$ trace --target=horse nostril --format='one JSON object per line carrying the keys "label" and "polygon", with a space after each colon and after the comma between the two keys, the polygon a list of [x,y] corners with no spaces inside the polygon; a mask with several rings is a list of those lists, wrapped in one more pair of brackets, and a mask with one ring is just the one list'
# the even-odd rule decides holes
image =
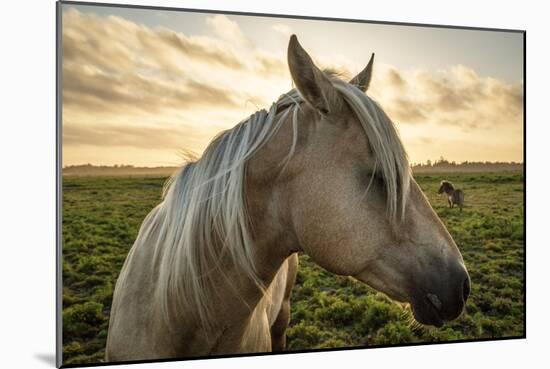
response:
{"label": "horse nostril", "polygon": [[466,277],[463,284],[463,298],[464,302],[466,302],[468,298],[471,291],[470,281],[469,277]]}
{"label": "horse nostril", "polygon": [[428,293],[426,296],[426,297],[433,307],[435,307],[439,312],[442,308],[442,303],[438,297],[434,294]]}

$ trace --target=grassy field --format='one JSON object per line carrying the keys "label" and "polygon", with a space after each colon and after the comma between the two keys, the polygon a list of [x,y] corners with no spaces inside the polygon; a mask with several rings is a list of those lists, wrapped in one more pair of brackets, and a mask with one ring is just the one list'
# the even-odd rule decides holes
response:
{"label": "grassy field", "polygon": [[[293,350],[335,347],[369,346],[404,343],[519,336],[524,333],[524,289],[523,176],[519,173],[485,173],[467,174],[454,173],[445,175],[415,175],[417,180],[461,249],[472,280],[472,291],[464,314],[457,320],[437,329],[411,324],[411,313],[351,278],[334,276],[313,264],[305,255],[301,255],[301,265],[292,298],[292,316],[288,336],[288,349]],[[63,182],[63,356],[65,364],[98,362],[103,360],[113,288],[118,274],[144,217],[159,201],[164,178],[82,177],[64,177]],[[444,177],[466,191],[466,206],[463,212],[447,208],[446,198],[436,194],[439,182]]]}

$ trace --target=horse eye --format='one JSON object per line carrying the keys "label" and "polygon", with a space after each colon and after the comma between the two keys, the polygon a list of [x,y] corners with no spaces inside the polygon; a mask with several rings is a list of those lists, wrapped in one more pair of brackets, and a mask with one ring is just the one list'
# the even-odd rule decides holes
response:
{"label": "horse eye", "polygon": [[374,172],[370,172],[369,176],[368,183],[379,184],[384,184],[384,176],[378,171],[372,171]]}
{"label": "horse eye", "polygon": [[366,170],[362,169],[357,171],[358,182],[362,186],[374,185],[379,184],[383,184],[384,182],[383,174],[378,171]]}
{"label": "horse eye", "polygon": [[384,181],[384,177],[383,175],[380,171],[376,171],[372,173],[372,174],[376,180],[382,181],[382,182]]}

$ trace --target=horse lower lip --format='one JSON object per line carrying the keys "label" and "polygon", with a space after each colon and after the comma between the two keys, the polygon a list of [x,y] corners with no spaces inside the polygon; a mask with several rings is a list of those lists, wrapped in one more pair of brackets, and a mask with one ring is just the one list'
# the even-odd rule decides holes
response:
{"label": "horse lower lip", "polygon": [[441,327],[442,326],[444,321],[441,317],[439,313],[439,310],[432,304],[430,304],[429,310],[430,310],[432,318],[430,324],[431,324],[437,327]]}
{"label": "horse lower lip", "polygon": [[416,308],[413,307],[413,312],[416,320],[423,324],[432,325],[439,328],[443,325],[444,321],[441,317],[439,313],[439,309],[432,303],[428,297],[426,297],[424,303],[419,304]]}
{"label": "horse lower lip", "polygon": [[430,309],[430,317],[427,324],[432,325],[439,328],[440,327],[442,326],[444,322],[442,318],[440,317],[438,312],[435,309],[431,308]]}

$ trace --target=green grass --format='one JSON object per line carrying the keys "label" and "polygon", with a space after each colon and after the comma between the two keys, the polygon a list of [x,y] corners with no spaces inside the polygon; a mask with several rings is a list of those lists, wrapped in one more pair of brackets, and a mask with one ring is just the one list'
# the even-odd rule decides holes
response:
{"label": "green grass", "polygon": [[[335,276],[318,267],[305,255],[301,256],[299,273],[292,297],[292,318],[287,334],[289,350],[320,348],[383,345],[388,344],[518,336],[524,333],[524,294],[523,176],[517,173],[496,173],[466,174],[455,173],[443,175],[419,175],[415,177],[461,249],[472,280],[472,292],[464,315],[438,329],[411,324],[410,312],[351,278]],[[64,364],[98,362],[103,360],[113,288],[126,255],[134,240],[144,216],[159,202],[164,178],[145,178],[65,177],[63,183],[63,349]],[[446,198],[436,193],[441,178],[446,178],[465,190],[466,206],[463,212],[447,208]]]}

